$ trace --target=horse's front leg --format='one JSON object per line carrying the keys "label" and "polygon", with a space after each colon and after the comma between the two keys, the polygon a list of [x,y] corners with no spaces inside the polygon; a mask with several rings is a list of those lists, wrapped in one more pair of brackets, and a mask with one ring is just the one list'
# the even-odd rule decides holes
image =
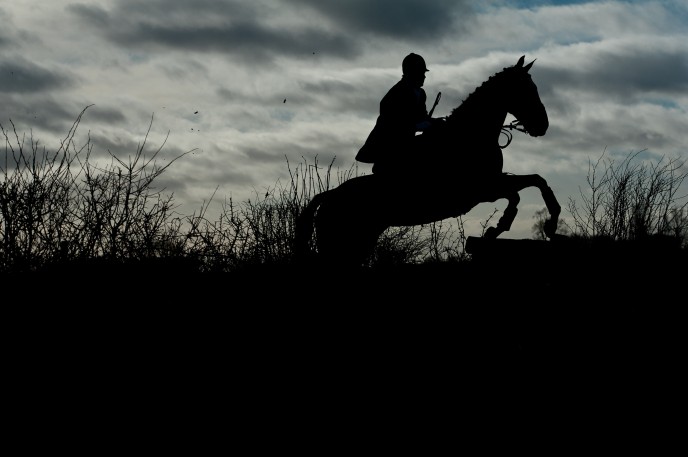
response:
{"label": "horse's front leg", "polygon": [[503,174],[490,195],[490,197],[484,201],[494,201],[499,198],[507,198],[509,203],[498,223],[496,227],[492,227],[488,228],[483,236],[486,238],[495,238],[504,232],[509,230],[514,219],[517,213],[517,206],[520,201],[519,192],[528,187],[537,187],[540,191],[549,213],[550,217],[545,223],[543,229],[547,237],[551,239],[555,235],[561,208],[552,190],[548,185],[546,180],[537,174],[527,175],[515,175]]}
{"label": "horse's front leg", "polygon": [[509,231],[518,211],[518,205],[520,202],[520,197],[518,193],[512,193],[507,196],[508,204],[504,211],[502,216],[499,220],[496,227],[489,227],[485,232],[483,236],[485,238],[492,239],[496,238],[504,232]]}

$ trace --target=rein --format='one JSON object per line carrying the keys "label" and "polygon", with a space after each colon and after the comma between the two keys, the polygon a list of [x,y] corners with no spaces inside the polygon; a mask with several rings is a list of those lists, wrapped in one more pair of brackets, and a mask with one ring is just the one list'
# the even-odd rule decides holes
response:
{"label": "rein", "polygon": [[507,138],[507,143],[503,145],[497,144],[502,149],[506,148],[511,143],[513,135],[510,130],[517,130],[524,133],[527,133],[526,129],[522,126],[519,120],[514,120],[509,124],[503,126],[500,133],[504,134]]}

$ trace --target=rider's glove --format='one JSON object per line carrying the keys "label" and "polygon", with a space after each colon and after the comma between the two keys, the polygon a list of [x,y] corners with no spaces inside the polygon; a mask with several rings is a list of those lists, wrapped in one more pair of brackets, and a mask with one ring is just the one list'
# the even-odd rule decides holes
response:
{"label": "rider's glove", "polygon": [[432,126],[432,124],[430,120],[426,120],[416,124],[416,131],[424,131],[428,129]]}

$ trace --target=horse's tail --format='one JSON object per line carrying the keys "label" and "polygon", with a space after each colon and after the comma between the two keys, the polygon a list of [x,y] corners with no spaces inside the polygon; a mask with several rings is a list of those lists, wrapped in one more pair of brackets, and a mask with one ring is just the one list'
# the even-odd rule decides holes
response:
{"label": "horse's tail", "polygon": [[294,253],[297,260],[305,261],[311,256],[311,241],[314,231],[314,220],[316,211],[330,191],[328,190],[314,196],[301,212],[296,218],[294,228],[295,232],[294,245]]}

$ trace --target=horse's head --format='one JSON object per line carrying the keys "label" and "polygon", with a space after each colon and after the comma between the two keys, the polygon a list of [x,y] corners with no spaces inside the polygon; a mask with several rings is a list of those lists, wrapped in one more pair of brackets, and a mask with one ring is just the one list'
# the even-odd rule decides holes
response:
{"label": "horse's head", "polygon": [[513,115],[518,121],[521,126],[532,136],[541,136],[545,134],[549,125],[547,113],[545,108],[540,99],[537,87],[532,80],[529,70],[533,66],[534,60],[528,64],[524,65],[525,56],[522,56],[519,60],[516,65],[508,69],[508,73],[510,77],[506,96],[508,100],[507,105],[507,111]]}

